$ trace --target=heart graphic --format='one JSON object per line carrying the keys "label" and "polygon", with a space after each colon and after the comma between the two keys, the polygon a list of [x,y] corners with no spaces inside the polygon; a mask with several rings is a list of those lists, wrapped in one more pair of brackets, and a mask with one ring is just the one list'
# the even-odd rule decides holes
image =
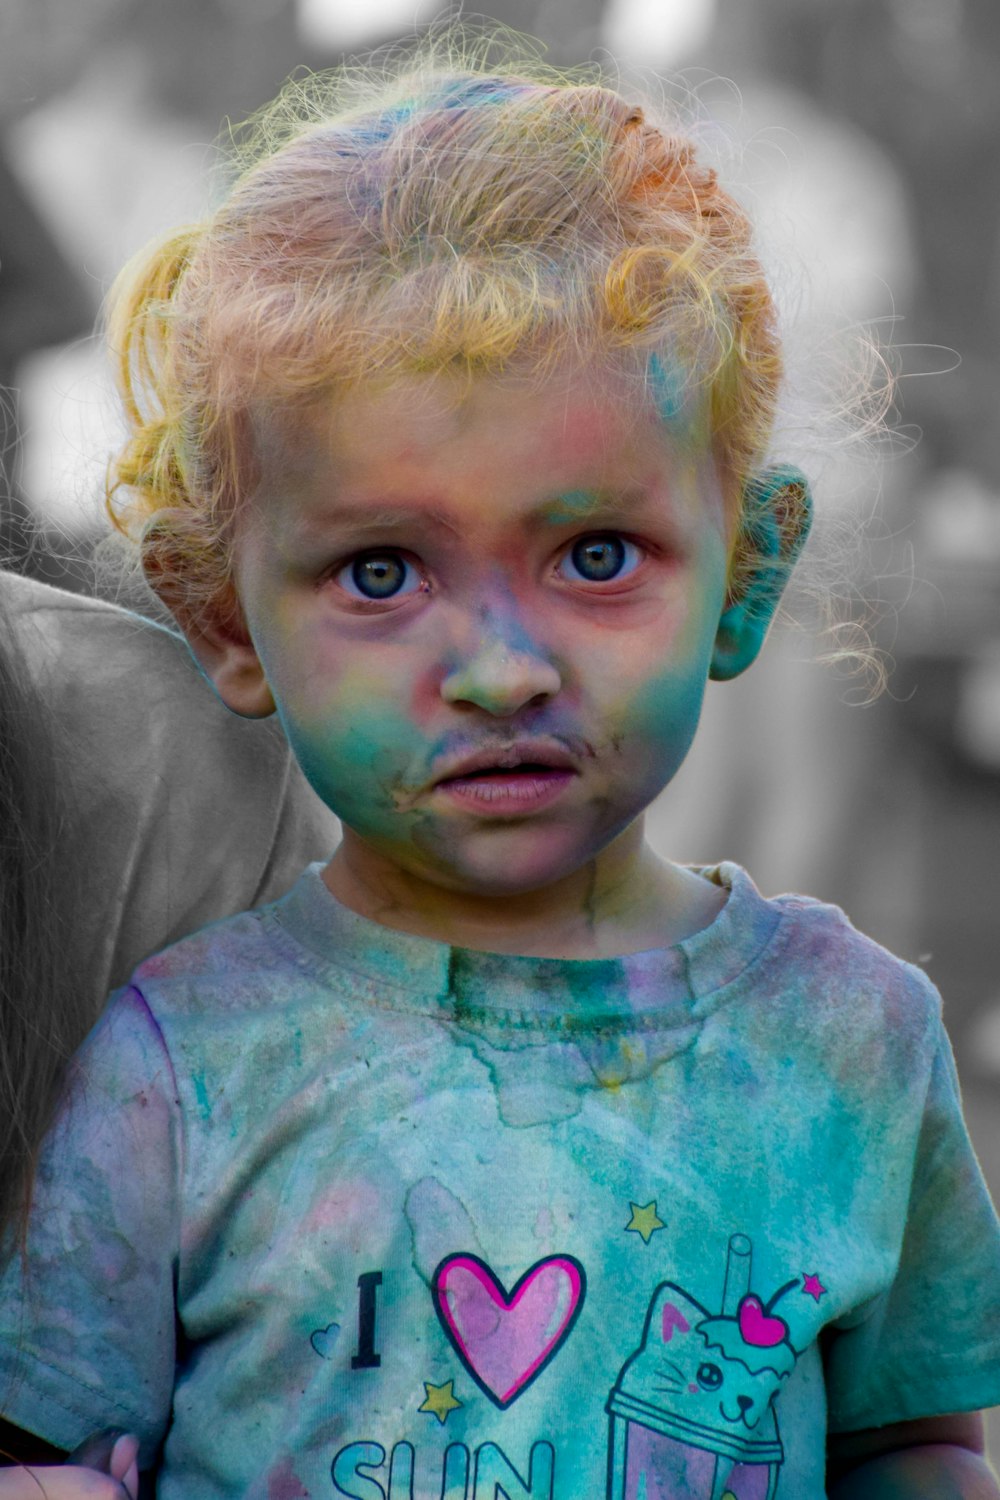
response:
{"label": "heart graphic", "polygon": [[340,1331],[340,1324],[333,1322],[323,1329],[316,1330],[311,1334],[310,1343],[316,1354],[325,1359],[333,1358],[334,1346]]}
{"label": "heart graphic", "polygon": [[445,1256],[434,1273],[432,1288],[436,1311],[445,1333],[474,1381],[497,1407],[506,1408],[535,1380],[568,1336],[582,1308],[586,1290],[585,1268],[574,1257],[566,1255],[544,1257],[528,1269],[508,1293],[488,1265],[472,1253]]}
{"label": "heart graphic", "polygon": [[743,1297],[739,1303],[738,1314],[739,1330],[745,1342],[756,1347],[773,1347],[784,1341],[788,1333],[788,1326],[781,1318],[765,1313],[760,1298],[752,1294]]}

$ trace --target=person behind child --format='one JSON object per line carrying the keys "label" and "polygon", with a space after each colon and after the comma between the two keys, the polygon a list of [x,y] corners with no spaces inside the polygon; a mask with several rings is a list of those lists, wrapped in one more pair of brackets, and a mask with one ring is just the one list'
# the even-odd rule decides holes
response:
{"label": "person behind child", "polygon": [[117,464],[114,509],[227,707],[250,719],[277,712],[305,776],[343,823],[343,842],[279,901],[209,927],[140,965],[83,1047],[42,1161],[24,1265],[10,1264],[1,1301],[4,1448],[28,1465],[69,1453],[102,1429],[125,1431],[106,1463],[7,1469],[0,1495],[134,1493],[137,1463],[162,1496],[604,1500],[1000,1495],[983,1457],[978,1409],[1000,1400],[1000,1231],[964,1129],[938,998],[924,975],[856,933],[839,911],[797,896],[765,900],[737,866],[691,869],[656,857],[643,841],[643,812],[688,755],[707,678],[733,679],[754,660],[810,525],[807,481],[768,454],[783,370],[772,305],[743,212],[676,126],[600,82],[558,77],[522,57],[452,60],[447,37],[402,66],[292,86],[261,123],[232,188],[211,217],[155,246],[119,283],[110,320],[132,435]]}
{"label": "person behind child", "polygon": [[23,1240],[35,1155],[54,1108],[67,1061],[96,1020],[111,988],[124,983],[140,959],[197,926],[286,892],[305,862],[329,849],[336,822],[306,785],[276,725],[253,725],[225,713],[175,634],[122,608],[0,570],[0,961],[0,1238],[8,1249]]}

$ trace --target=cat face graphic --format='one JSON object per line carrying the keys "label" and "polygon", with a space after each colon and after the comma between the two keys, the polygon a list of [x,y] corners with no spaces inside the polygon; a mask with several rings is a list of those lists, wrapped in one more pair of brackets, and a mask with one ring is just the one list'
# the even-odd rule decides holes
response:
{"label": "cat face graphic", "polygon": [[754,1430],[776,1394],[797,1360],[784,1321],[770,1314],[755,1295],[744,1296],[735,1316],[713,1316],[675,1283],[662,1283],[655,1291],[647,1314],[642,1343],[623,1368],[618,1387],[654,1409],[667,1412],[705,1428]]}

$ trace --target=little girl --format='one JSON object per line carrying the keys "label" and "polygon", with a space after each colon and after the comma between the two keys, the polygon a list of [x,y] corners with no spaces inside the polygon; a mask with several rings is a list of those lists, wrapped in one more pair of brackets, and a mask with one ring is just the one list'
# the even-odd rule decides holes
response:
{"label": "little girl", "polygon": [[924,976],[856,933],[839,911],[797,896],[765,901],[739,868],[690,869],[659,860],[643,842],[643,812],[688,754],[707,678],[730,679],[753,663],[810,523],[807,481],[766,459],[782,371],[771,301],[742,212],[683,138],[613,91],[519,66],[445,65],[433,50],[393,78],[307,99],[297,84],[260,125],[257,150],[212,218],[158,246],[118,284],[111,322],[132,436],[117,465],[117,513],[222,699],[238,715],[278,715],[309,781],[344,823],[342,844],[279,902],[207,928],[142,965],[87,1041],[41,1164],[27,1258],[9,1268],[2,1301],[4,1448],[38,1470],[6,1469],[0,1495],[119,1495],[136,1487],[127,1439],[114,1448],[111,1476],[51,1463],[106,1427],[132,1432],[162,1500],[341,1498],[356,1500],[810,1500],[821,1495],[997,1497],[974,1412],[1000,1400],[1000,1233],[964,1129],[937,996]]}

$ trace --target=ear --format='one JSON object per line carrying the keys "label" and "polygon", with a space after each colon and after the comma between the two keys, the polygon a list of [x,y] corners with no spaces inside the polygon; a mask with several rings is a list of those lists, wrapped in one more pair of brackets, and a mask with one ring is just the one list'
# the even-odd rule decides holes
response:
{"label": "ear", "polygon": [[714,680],[729,680],[741,674],[754,662],[762,647],[788,579],[808,535],[812,518],[812,502],[808,482],[799,470],[786,466],[773,466],[752,477],[744,491],[740,527],[734,550],[729,594],[719,623],[708,677]]}
{"label": "ear", "polygon": [[266,717],[274,713],[276,706],[260,660],[244,626],[236,630],[227,625],[221,626],[202,620],[196,625],[182,625],[189,647],[226,707],[239,716],[253,719]]}
{"label": "ear", "polygon": [[226,707],[239,716],[253,719],[266,717],[274,713],[276,707],[259,658],[245,624],[235,590],[230,586],[206,606],[195,610],[165,573],[159,573],[146,562],[145,569],[148,582],[176,619],[196,660]]}

